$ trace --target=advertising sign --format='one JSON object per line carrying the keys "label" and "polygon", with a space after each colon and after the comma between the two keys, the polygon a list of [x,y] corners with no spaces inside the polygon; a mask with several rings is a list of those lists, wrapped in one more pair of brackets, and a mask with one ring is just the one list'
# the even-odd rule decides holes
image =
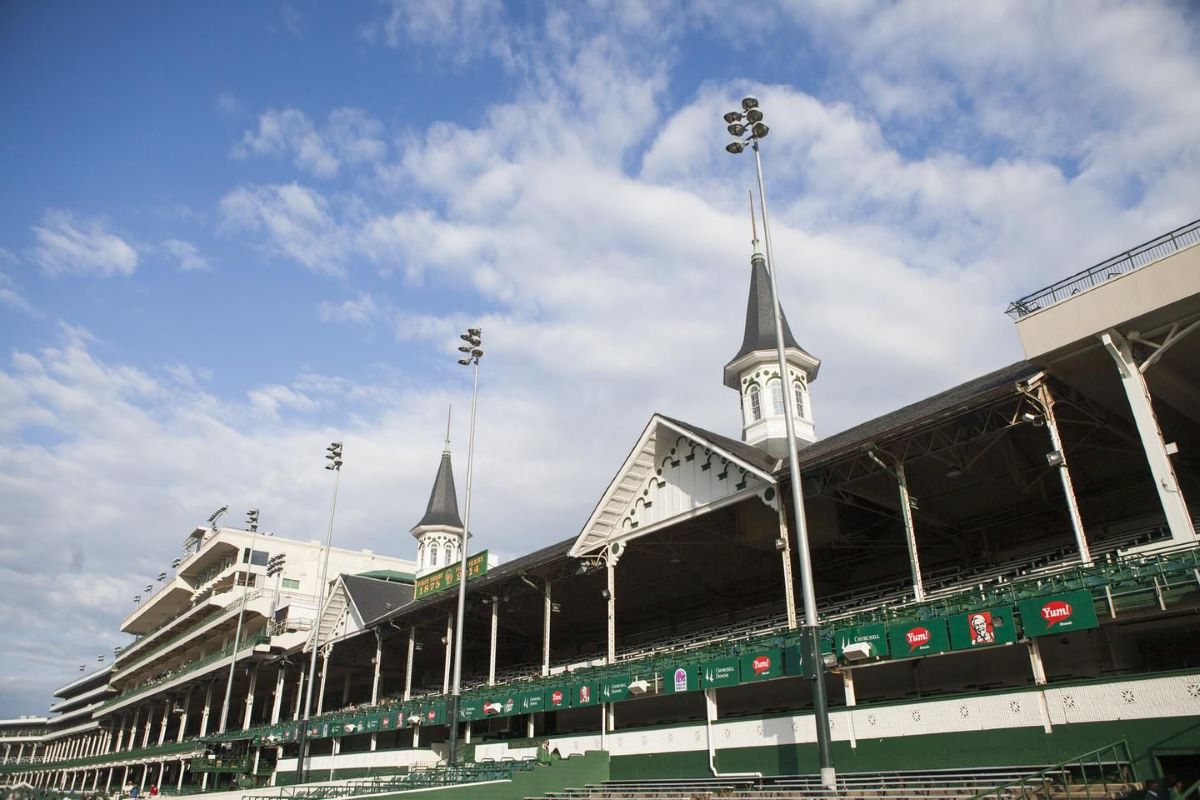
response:
{"label": "advertising sign", "polygon": [[545,699],[545,695],[542,690],[536,690],[525,693],[522,697],[520,708],[522,713],[535,713],[543,710],[546,706]]}
{"label": "advertising sign", "polygon": [[1098,627],[1098,619],[1090,592],[1086,591],[1076,591],[1026,600],[1019,603],[1023,631],[1027,637],[1045,636],[1069,631],[1093,628]]}
{"label": "advertising sign", "polygon": [[[414,583],[414,590],[413,599],[417,600],[429,595],[458,585],[459,574],[461,570],[461,565],[456,564],[417,579]],[[467,566],[468,574],[468,580],[486,574],[488,566],[488,551],[484,550],[468,558]]]}
{"label": "advertising sign", "polygon": [[629,695],[629,683],[631,679],[630,675],[623,675],[619,676],[613,676],[605,679],[600,682],[600,691],[601,697],[600,701],[604,703],[617,702],[627,699]]}
{"label": "advertising sign", "polygon": [[802,645],[798,644],[789,644],[784,649],[784,674],[788,676],[803,676],[807,673],[804,666],[804,650]]}
{"label": "advertising sign", "polygon": [[564,685],[545,689],[545,705],[547,710],[551,710],[570,707],[570,688]]}
{"label": "advertising sign", "polygon": [[889,652],[889,645],[886,628],[883,624],[870,624],[852,628],[842,629],[835,632],[834,639],[836,655],[840,658],[844,655],[845,647],[850,644],[864,642],[870,645],[870,657],[877,657],[886,656]]}
{"label": "advertising sign", "polygon": [[740,681],[739,664],[737,658],[725,658],[702,663],[701,668],[702,684],[704,688],[718,688],[738,685]]}
{"label": "advertising sign", "polygon": [[1015,642],[1016,632],[1011,607],[998,607],[977,609],[951,617],[950,624],[951,642],[953,649],[977,649]]}
{"label": "advertising sign", "polygon": [[775,648],[766,648],[750,651],[742,655],[740,661],[740,669],[741,681],[744,683],[778,678],[784,676],[782,650]]}
{"label": "advertising sign", "polygon": [[914,621],[896,621],[889,623],[889,639],[890,651],[893,658],[902,658],[946,652],[951,649],[946,619],[939,617],[933,617]]}
{"label": "advertising sign", "polygon": [[597,684],[593,683],[583,683],[572,686],[571,698],[570,703],[572,707],[582,707],[596,705],[600,702]]}
{"label": "advertising sign", "polygon": [[665,693],[669,694],[682,693],[700,689],[699,676],[699,667],[695,664],[687,664],[685,665],[678,665],[664,670],[663,677]]}

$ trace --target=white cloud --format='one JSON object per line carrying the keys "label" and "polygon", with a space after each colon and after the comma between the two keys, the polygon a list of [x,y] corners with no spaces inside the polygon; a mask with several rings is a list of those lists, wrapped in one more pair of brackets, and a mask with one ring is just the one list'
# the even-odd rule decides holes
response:
{"label": "white cloud", "polygon": [[329,202],[315,190],[293,183],[280,185],[241,187],[225,195],[220,202],[222,224],[229,229],[264,234],[267,252],[297,262],[313,272],[340,275],[344,274],[343,262],[347,253],[344,232],[331,214]]}
{"label": "white cloud", "polygon": [[325,322],[349,322],[361,324],[370,322],[377,318],[380,313],[380,309],[373,296],[368,293],[361,293],[356,298],[345,300],[340,303],[322,302],[318,308],[318,318]]}
{"label": "white cloud", "polygon": [[106,231],[101,221],[77,219],[67,211],[51,209],[44,214],[42,224],[33,227],[37,243],[31,255],[44,272],[53,276],[70,275],[93,275],[103,277],[118,275],[128,276],[133,274],[139,262],[138,253],[126,240],[115,234]]}
{"label": "white cloud", "polygon": [[304,112],[295,109],[269,110],[260,115],[257,130],[245,132],[240,143],[232,151],[236,158],[267,155],[280,156],[290,155],[296,167],[316,177],[326,179],[335,177],[344,162],[353,165],[376,162],[385,157],[388,148],[382,139],[382,125],[359,108],[340,108],[331,112],[325,125],[318,129]]}
{"label": "white cloud", "polygon": [[450,0],[429,4],[418,4],[401,0],[392,0],[387,16],[363,26],[362,35],[367,41],[397,48],[404,46],[419,58],[427,58],[434,54],[442,60],[461,65],[482,53],[508,58],[511,45],[508,41],[511,29],[503,24],[504,8],[500,0]]}
{"label": "white cloud", "polygon": [[[0,271],[0,305],[34,316],[40,316],[40,313],[18,289],[14,281],[4,272]],[[7,251],[0,249],[0,263],[3,263],[8,255]]]}
{"label": "white cloud", "polygon": [[208,262],[199,252],[195,245],[179,239],[166,239],[160,245],[173,257],[177,260],[179,269],[186,271],[205,271],[211,268]]}

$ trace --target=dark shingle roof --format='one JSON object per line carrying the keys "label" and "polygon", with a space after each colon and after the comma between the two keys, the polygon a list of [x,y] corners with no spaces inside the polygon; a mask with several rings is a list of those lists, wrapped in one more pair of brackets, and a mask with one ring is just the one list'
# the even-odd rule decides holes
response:
{"label": "dark shingle roof", "polygon": [[414,588],[411,584],[347,574],[341,576],[347,591],[361,618],[365,623],[411,602]]}
{"label": "dark shingle roof", "polygon": [[1041,370],[1029,361],[1020,361],[956,386],[942,392],[803,447],[799,449],[800,466],[804,468],[832,460],[848,452],[887,438],[893,438],[939,419],[956,415],[970,407],[1016,391],[1016,384],[1035,375]]}
{"label": "dark shingle roof", "polygon": [[663,419],[695,434],[698,438],[703,439],[727,451],[738,458],[755,467],[768,472],[773,472],[779,463],[777,459],[758,447],[715,433],[686,422],[660,414]]}
{"label": "dark shingle roof", "polygon": [[[746,355],[755,351],[776,349],[776,341],[770,278],[768,274],[765,260],[762,255],[756,253],[752,259],[750,284],[743,341],[739,351],[728,361],[731,364]],[[803,350],[796,342],[784,312],[782,321],[785,347]]]}
{"label": "dark shingle roof", "polygon": [[449,451],[444,451],[441,459],[425,514],[415,527],[430,525],[442,525],[461,529],[463,525],[458,509],[451,460]]}

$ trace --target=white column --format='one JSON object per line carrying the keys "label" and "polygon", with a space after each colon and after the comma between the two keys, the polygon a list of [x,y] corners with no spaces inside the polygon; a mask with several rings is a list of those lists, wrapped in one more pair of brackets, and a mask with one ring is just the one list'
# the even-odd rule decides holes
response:
{"label": "white column", "polygon": [[293,720],[298,722],[302,706],[302,700],[304,693],[304,689],[306,677],[306,672],[302,667],[298,670],[297,687],[293,713]]}
{"label": "white column", "polygon": [[552,610],[551,585],[547,579],[544,594],[543,617],[542,669],[541,676],[548,676],[550,667],[551,623]]}
{"label": "white column", "polygon": [[177,783],[177,793],[182,792],[182,786],[184,774],[186,766],[186,761],[181,758],[180,764],[180,768]]}
{"label": "white column", "polygon": [[416,627],[410,628],[408,641],[406,663],[405,683],[403,699],[407,701],[411,699],[411,694],[415,649]]}
{"label": "white column", "polygon": [[125,729],[124,727],[127,714],[122,714],[119,722],[113,721],[118,725],[117,730],[117,735],[114,746],[111,752],[119,752],[123,745]]}
{"label": "white column", "polygon": [[491,622],[490,645],[489,670],[488,684],[491,686],[495,685],[498,638],[498,620],[499,598],[494,595],[491,598]]}
{"label": "white column", "polygon": [[165,771],[165,761],[159,763],[160,764],[158,776],[155,784],[159,787],[160,793],[163,785],[163,779]]}
{"label": "white column", "polygon": [[786,610],[789,630],[795,630],[798,625],[798,620],[794,592],[794,584],[792,560],[790,542],[791,538],[788,533],[785,512],[778,486],[776,486],[776,507],[779,523],[779,530],[778,539],[783,545],[780,551],[783,573]]}
{"label": "white column", "polygon": [[[845,698],[847,707],[851,709],[856,706],[856,696],[854,680],[855,672],[853,669],[843,668],[842,673]],[[853,712],[846,714],[849,724],[849,737],[851,748],[855,750],[857,746],[856,735],[853,720]]]}
{"label": "white column", "polygon": [[1047,679],[1044,666],[1036,638],[1030,638],[1027,643],[1028,647],[1031,669],[1035,684],[1040,686],[1047,684]]}
{"label": "white column", "polygon": [[256,666],[252,671],[249,678],[242,729],[244,731],[249,729],[254,708],[256,686],[257,685],[258,670]]}
{"label": "white column", "polygon": [[[379,702],[381,676],[382,650],[382,645],[383,637],[381,628],[375,628],[374,632],[376,637],[376,648],[373,662],[374,666],[372,687],[371,702],[372,706],[377,706]],[[377,748],[377,733],[372,732],[370,736],[369,748],[373,753]]]}
{"label": "white column", "polygon": [[1139,366],[1131,351],[1129,341],[1114,329],[1100,335],[1100,340],[1116,363],[1119,375],[1129,403],[1160,499],[1173,542],[1177,544],[1194,544],[1197,536],[1170,457],[1171,453],[1166,445],[1153,408],[1151,396],[1143,374],[1143,367]]}
{"label": "white column", "polygon": [[616,559],[611,556],[606,560],[607,596],[607,647],[606,656],[608,665],[615,663],[616,640],[616,612],[615,577]]}
{"label": "white column", "polygon": [[329,668],[329,662],[332,650],[332,643],[325,646],[322,653],[322,663],[316,711],[316,715],[319,716],[323,713],[323,705]]}
{"label": "white column", "polygon": [[211,710],[211,705],[214,685],[211,681],[207,686],[203,703],[200,730],[198,735],[203,736],[207,734]]}
{"label": "white column", "polygon": [[1057,453],[1059,458],[1058,470],[1078,551],[1082,563],[1090,564],[1092,560],[1071,478],[1064,446],[1061,439],[1054,412],[1054,398],[1048,385],[1043,382],[1038,386],[1038,396],[1044,411],[1045,421],[1053,452]]}
{"label": "white column", "polygon": [[183,710],[180,715],[179,723],[176,742],[182,742],[185,736],[189,717],[189,711],[191,703],[193,687],[189,686],[184,694],[182,704]]}
{"label": "white column", "polygon": [[273,698],[273,702],[270,720],[270,725],[277,725],[280,719],[282,710],[282,703],[285,686],[286,676],[286,671],[281,665],[277,671],[276,681]]}
{"label": "white column", "polygon": [[871,459],[891,475],[897,483],[899,507],[905,532],[905,540],[910,563],[910,568],[913,585],[914,599],[919,602],[925,598],[912,512],[912,501],[908,491],[905,469],[903,463],[897,460],[894,464],[886,463],[871,449],[868,454]]}
{"label": "white column", "polygon": [[[444,666],[443,695],[449,694],[450,683],[452,646],[453,640],[453,623],[454,619],[453,614],[449,614],[447,618],[447,624],[445,638],[445,655]],[[453,720],[448,724],[456,724]]]}
{"label": "white column", "polygon": [[173,705],[172,700],[168,697],[165,704],[161,722],[157,744],[160,746],[164,743],[169,719]]}

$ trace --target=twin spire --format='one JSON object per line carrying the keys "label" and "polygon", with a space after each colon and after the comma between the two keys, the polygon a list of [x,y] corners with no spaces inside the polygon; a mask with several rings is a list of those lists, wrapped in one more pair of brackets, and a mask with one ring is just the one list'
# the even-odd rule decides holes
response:
{"label": "twin spire", "polygon": [[418,575],[456,563],[461,555],[463,524],[458,508],[450,450],[450,419],[448,411],[447,429],[444,448],[424,516],[410,531],[418,541]]}

